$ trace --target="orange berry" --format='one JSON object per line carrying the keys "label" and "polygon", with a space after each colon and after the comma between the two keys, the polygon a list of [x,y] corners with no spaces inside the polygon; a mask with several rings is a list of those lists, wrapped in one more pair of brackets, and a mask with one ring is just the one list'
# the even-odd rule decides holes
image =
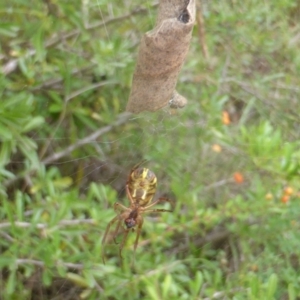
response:
{"label": "orange berry", "polygon": [[290,224],[291,222],[291,226],[295,227],[296,225],[297,227],[298,222],[295,220],[291,220]]}
{"label": "orange berry", "polygon": [[250,266],[250,270],[254,272],[257,272],[259,268],[258,269],[258,265],[254,264]]}
{"label": "orange berry", "polygon": [[272,200],[273,198],[273,194],[269,192],[269,193],[266,194],[265,197],[266,200]]}
{"label": "orange berry", "polygon": [[229,114],[227,111],[223,111],[222,114],[222,121],[224,125],[229,125],[231,122]]}
{"label": "orange berry", "polygon": [[242,174],[239,172],[235,172],[233,175],[234,179],[236,183],[242,183],[244,182],[244,178]]}
{"label": "orange berry", "polygon": [[293,194],[294,192],[293,188],[289,186],[287,186],[286,188],[285,186],[284,193],[284,194],[289,196]]}
{"label": "orange berry", "polygon": [[289,201],[290,197],[289,195],[283,195],[281,198],[281,202],[283,203],[287,203]]}
{"label": "orange berry", "polygon": [[212,150],[215,152],[220,153],[222,151],[222,147],[220,145],[216,144],[215,144],[213,145],[212,146]]}

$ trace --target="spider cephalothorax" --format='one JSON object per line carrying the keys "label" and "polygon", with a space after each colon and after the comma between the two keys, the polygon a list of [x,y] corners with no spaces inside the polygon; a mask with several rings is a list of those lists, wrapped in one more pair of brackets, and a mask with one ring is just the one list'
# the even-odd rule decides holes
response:
{"label": "spider cephalothorax", "polygon": [[125,225],[127,229],[129,229],[135,227],[137,222],[136,220],[138,216],[138,210],[136,209],[131,212],[130,213],[127,219],[124,220]]}
{"label": "spider cephalothorax", "polygon": [[127,207],[119,203],[115,203],[114,207],[116,211],[120,211],[120,213],[109,222],[106,229],[102,242],[102,253],[103,263],[105,255],[104,249],[106,242],[107,235],[109,234],[111,226],[115,223],[117,223],[115,231],[113,233],[113,239],[115,240],[123,223],[125,226],[125,230],[124,235],[119,247],[119,254],[121,261],[122,259],[121,253],[129,232],[137,226],[136,237],[134,245],[134,256],[136,250],[139,238],[143,223],[143,219],[142,214],[154,212],[172,212],[172,210],[160,209],[149,209],[153,206],[161,202],[167,202],[172,203],[168,198],[160,198],[151,203],[151,202],[156,191],[157,179],[154,173],[150,169],[139,167],[140,163],[131,170],[126,185],[126,193],[131,205]]}

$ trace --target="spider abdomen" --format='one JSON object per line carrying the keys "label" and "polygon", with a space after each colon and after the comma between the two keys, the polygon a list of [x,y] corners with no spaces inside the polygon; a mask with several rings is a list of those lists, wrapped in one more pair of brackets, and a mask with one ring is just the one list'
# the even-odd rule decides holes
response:
{"label": "spider abdomen", "polygon": [[128,187],[133,200],[136,204],[137,205],[142,207],[148,205],[151,201],[156,191],[157,181],[156,175],[150,170],[146,168],[138,168],[134,170],[133,170],[130,175],[128,181]]}

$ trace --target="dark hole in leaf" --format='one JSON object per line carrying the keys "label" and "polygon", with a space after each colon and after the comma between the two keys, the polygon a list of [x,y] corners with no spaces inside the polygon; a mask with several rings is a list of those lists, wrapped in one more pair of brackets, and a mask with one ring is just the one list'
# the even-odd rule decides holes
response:
{"label": "dark hole in leaf", "polygon": [[188,12],[186,8],[181,15],[180,13],[180,15],[178,19],[180,22],[185,23],[185,24],[189,22],[190,17]]}

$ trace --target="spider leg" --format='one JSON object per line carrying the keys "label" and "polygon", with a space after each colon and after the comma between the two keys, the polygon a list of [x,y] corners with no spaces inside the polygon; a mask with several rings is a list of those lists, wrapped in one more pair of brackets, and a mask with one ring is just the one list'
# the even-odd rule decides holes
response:
{"label": "spider leg", "polygon": [[141,214],[145,213],[160,212],[173,212],[173,210],[159,209],[148,209],[141,211]]}
{"label": "spider leg", "polygon": [[118,212],[120,210],[129,210],[129,208],[117,202],[114,204],[114,208],[115,212]]}
{"label": "spider leg", "polygon": [[140,166],[149,160],[145,159],[144,159],[138,163],[132,168],[131,173],[135,170]]}
{"label": "spider leg", "polygon": [[121,216],[119,221],[116,227],[115,231],[113,235],[114,242],[117,244],[119,244],[116,242],[116,238],[119,231],[119,229],[121,225],[122,221],[125,217],[121,217],[125,214],[124,213],[124,211],[129,211],[131,210],[127,207],[117,202],[114,204],[114,208],[115,212],[119,213],[121,210],[121,212],[123,211],[120,215]]}
{"label": "spider leg", "polygon": [[102,251],[101,249],[102,256],[102,260],[105,265],[105,245],[106,239],[111,227],[115,222],[119,220],[119,215],[115,217],[108,223],[108,224],[106,228],[105,233],[102,240]]}
{"label": "spider leg", "polygon": [[133,258],[132,263],[132,267],[134,267],[135,259],[136,248],[137,248],[139,238],[143,224],[143,219],[140,215],[139,218],[137,221],[137,225],[138,225],[137,229],[135,242],[134,245]]}
{"label": "spider leg", "polygon": [[129,229],[127,229],[127,231],[126,229],[121,243],[119,247],[119,256],[121,264],[122,266],[123,259],[122,254],[122,250],[127,239],[129,231],[131,230]]}
{"label": "spider leg", "polygon": [[126,193],[129,200],[130,200],[131,206],[135,206],[135,203],[129,190],[129,187],[127,183],[126,185]]}
{"label": "spider leg", "polygon": [[[174,204],[173,201],[165,197],[162,197],[158,199],[149,205],[142,208],[142,211],[144,211],[153,206],[159,203],[163,202],[167,202],[171,204],[171,205],[173,209]],[[173,211],[171,210],[162,210],[165,211]]]}
{"label": "spider leg", "polygon": [[116,241],[116,238],[118,234],[122,221],[122,219],[119,219],[119,223],[118,221],[115,231],[113,235],[113,239],[116,245],[117,244],[119,243]]}

